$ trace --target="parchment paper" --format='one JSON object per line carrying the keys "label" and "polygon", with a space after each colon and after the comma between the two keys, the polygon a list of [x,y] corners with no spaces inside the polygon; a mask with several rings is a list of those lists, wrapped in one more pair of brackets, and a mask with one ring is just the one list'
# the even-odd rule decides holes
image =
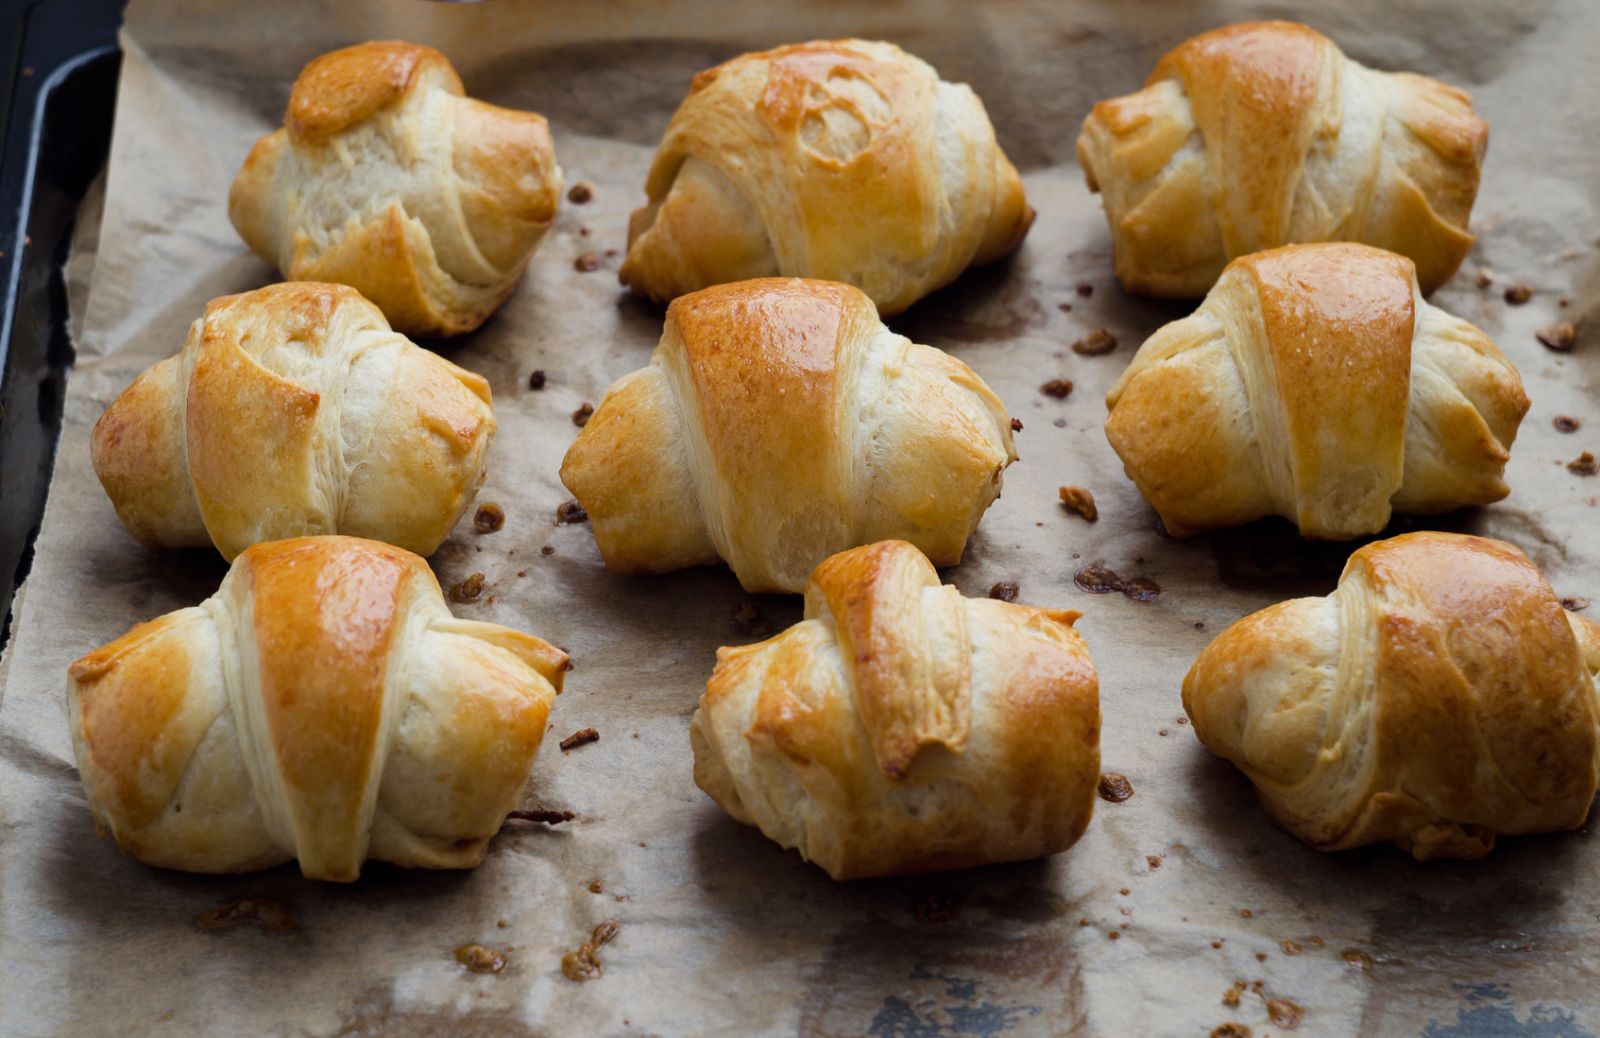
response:
{"label": "parchment paper", "polygon": [[[1562,1038],[1599,1033],[1600,849],[1585,832],[1505,841],[1482,862],[1420,865],[1389,849],[1325,857],[1270,826],[1241,777],[1205,752],[1180,720],[1179,681],[1194,656],[1226,622],[1287,596],[1328,592],[1351,546],[1304,545],[1277,521],[1182,543],[1164,539],[1102,436],[1103,395],[1144,337],[1186,308],[1125,297],[1112,282],[1108,229],[1071,156],[1079,122],[1095,100],[1135,90],[1163,50],[1198,31],[1244,18],[1289,15],[1316,25],[1369,65],[1428,73],[1470,89],[1493,134],[1473,222],[1480,244],[1436,302],[1484,327],[1521,369],[1534,402],[1509,465],[1510,499],[1436,524],[1506,538],[1527,550],[1562,595],[1600,598],[1599,480],[1570,474],[1562,463],[1600,446],[1600,343],[1582,322],[1600,299],[1595,210],[1600,194],[1599,6],[1578,1],[1279,3],[631,3],[137,3],[131,8],[100,250],[47,513],[0,700],[0,1027],[4,1035],[198,1034],[387,1035],[1203,1035],[1226,1020],[1278,1036],[1266,999],[1289,999],[1304,1012],[1295,1034],[1528,1035]],[[653,147],[694,72],[749,48],[848,33],[894,40],[979,90],[1040,217],[1015,260],[968,276],[891,323],[972,363],[1025,423],[1018,462],[951,580],[970,595],[1014,579],[1027,602],[1077,608],[1102,681],[1104,768],[1129,775],[1136,795],[1099,808],[1083,841],[1055,859],[925,878],[840,885],[726,816],[693,786],[687,724],[719,645],[750,640],[732,618],[746,597],[723,568],[632,580],[603,570],[587,525],[554,527],[560,457],[577,432],[568,415],[649,357],[662,314],[623,293],[614,276]],[[139,370],[176,350],[207,299],[274,280],[227,224],[226,187],[255,137],[278,124],[297,69],[327,48],[387,36],[433,43],[451,55],[474,96],[547,114],[568,181],[594,184],[594,202],[566,205],[517,294],[484,329],[440,351],[491,379],[499,428],[482,499],[505,507],[505,530],[478,536],[468,520],[432,561],[446,586],[481,570],[490,594],[456,612],[533,631],[570,649],[576,661],[525,801],[579,814],[558,828],[512,823],[475,872],[427,874],[371,865],[352,887],[305,882],[293,866],[251,876],[199,877],[141,867],[95,836],[72,763],[63,706],[66,663],[139,621],[209,596],[225,570],[211,552],[148,553],[123,532],[90,470],[90,425]],[[240,896],[280,902],[299,930],[199,929],[200,914]],[[1091,561],[1161,584],[1154,604],[1079,592],[1071,577]],[[565,980],[559,958],[605,918],[621,921],[597,982]],[[501,975],[467,974],[450,953],[467,941],[507,952]],[[1581,322],[1577,350],[1561,356],[1538,345],[1533,330],[1562,318]],[[1093,526],[1056,505],[1059,484],[1088,486],[1102,512]],[[1102,326],[1120,342],[1110,356],[1078,357],[1067,344]],[[799,618],[797,598],[758,601],[777,629]],[[1038,384],[1063,375],[1078,385],[1065,402],[1041,397]],[[1500,292],[1515,279],[1537,286],[1526,306],[1508,307]],[[563,754],[555,741],[591,725],[601,741]],[[1234,982],[1262,982],[1230,1008],[1222,997]],[[1559,413],[1585,422],[1575,435],[1551,428]],[[573,260],[592,250],[602,269],[582,274]],[[544,391],[526,388],[534,368],[549,373]]]}

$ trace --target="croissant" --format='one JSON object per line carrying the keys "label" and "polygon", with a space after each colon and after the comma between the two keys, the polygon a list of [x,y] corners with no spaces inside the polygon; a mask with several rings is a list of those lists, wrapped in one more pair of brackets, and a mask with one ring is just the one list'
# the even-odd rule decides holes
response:
{"label": "croissant", "polygon": [[1072,846],[1090,821],[1099,771],[1098,679],[1085,645],[1072,626],[1080,613],[961,596],[910,543],[889,541],[852,549],[822,561],[806,586],[804,621],[760,644],[719,649],[716,667],[691,723],[696,783],[733,817],[821,866],[836,880],[904,874],[1047,856]]}
{"label": "croissant", "polygon": [[1107,436],[1140,490],[1176,536],[1277,514],[1295,521],[1305,537],[1338,539],[1379,532],[1393,512],[1432,513],[1499,500],[1509,493],[1502,472],[1528,401],[1516,370],[1481,330],[1421,300],[1410,260],[1355,243],[1287,247],[1234,260],[1193,315],[1160,328],[1143,346],[1108,396]]}
{"label": "croissant", "polygon": [[726,560],[747,591],[800,591],[815,564],[844,548],[894,537],[910,541],[941,565],[958,563],[967,538],[1001,488],[1001,471],[1016,458],[1010,424],[1002,404],[970,367],[934,348],[913,343],[883,326],[866,295],[849,285],[796,279],[763,279],[710,288],[677,299],[667,311],[663,335],[650,364],[613,384],[562,462],[561,479],[587,511],[605,564],[627,573],[654,573]]}
{"label": "croissant", "polygon": [[306,66],[293,86],[284,127],[259,139],[231,185],[229,217],[250,248],[290,279],[350,284],[376,303],[395,327],[410,335],[456,335],[476,329],[510,295],[555,215],[563,182],[546,121],[537,114],[501,108],[466,97],[455,69],[441,53],[429,47],[394,41],[367,43],[322,55]]}
{"label": "croissant", "polygon": [[995,261],[1017,248],[1033,220],[1018,173],[1000,149],[981,101],[967,85],[946,83],[928,64],[888,43],[841,40],[807,43],[744,55],[696,75],[688,96],[673,117],[647,177],[647,205],[633,213],[621,281],[658,303],[715,284],[782,274],[842,281],[864,289],[884,316],[896,314],[974,265]]}
{"label": "croissant", "polygon": [[148,864],[197,872],[237,872],[265,868],[296,859],[307,878],[352,881],[368,857],[407,867],[462,868],[475,866],[521,794],[568,664],[566,654],[540,639],[491,624],[454,619],[423,559],[390,546],[347,537],[313,537],[258,545],[241,554],[211,599],[150,621],[70,665],[69,712],[79,772],[98,829],[109,828],[123,852]]}
{"label": "croissant", "polygon": [[1599,626],[1565,610],[1525,555],[1507,543],[1470,536],[1423,531],[1370,544],[1353,553],[1332,595],[1287,601],[1245,617],[1218,636],[1199,657],[1183,682],[1183,704],[1202,743],[1246,772],[1268,812],[1290,832],[1320,850],[1338,850],[1386,840],[1418,858],[1478,858],[1491,851],[1496,836],[1574,829],[1583,823],[1597,790]]}
{"label": "croissant", "polygon": [[214,545],[229,560],[254,543],[293,536],[336,532],[380,539],[426,556],[444,540],[481,485],[486,470],[484,457],[495,428],[487,382],[392,332],[379,310],[349,287],[286,282],[244,294],[213,299],[191,328],[182,353],[150,367],[119,396],[96,424],[90,443],[95,470],[126,528],[152,548]]}
{"label": "croissant", "polygon": [[1192,298],[1205,294],[1229,261],[1244,254],[1296,242],[1357,241],[1392,250],[1414,260],[1423,292],[1431,292],[1455,272],[1474,240],[1467,227],[1487,140],[1487,125],[1473,113],[1469,95],[1425,76],[1375,71],[1348,59],[1331,40],[1302,25],[1275,21],[1230,26],[1192,38],[1162,57],[1143,91],[1097,104],[1084,123],[1076,151],[1090,189],[1102,192],[1113,237],[1117,278],[1130,293]]}

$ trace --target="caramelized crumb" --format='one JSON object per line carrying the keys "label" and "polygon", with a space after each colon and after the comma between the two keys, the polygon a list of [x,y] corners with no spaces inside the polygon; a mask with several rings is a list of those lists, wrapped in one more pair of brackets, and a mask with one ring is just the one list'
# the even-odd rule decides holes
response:
{"label": "caramelized crumb", "polygon": [[1222,997],[1222,1004],[1231,1008],[1237,1007],[1240,1003],[1240,999],[1247,987],[1244,981],[1235,981],[1224,993]]}
{"label": "caramelized crumb", "polygon": [[482,974],[497,974],[503,971],[508,963],[505,954],[476,943],[459,945],[454,951],[455,960],[470,972]]}
{"label": "caramelized crumb", "polygon": [[577,949],[562,956],[561,965],[563,975],[573,981],[586,981],[596,979],[603,975],[603,964],[597,954],[599,948],[616,937],[621,924],[616,920],[607,920],[596,926],[588,939]]}
{"label": "caramelized crumb", "polygon": [[1085,282],[1081,282],[1076,285],[1076,291],[1079,296],[1087,298],[1092,295],[1094,289],[1092,284]]}
{"label": "caramelized crumb", "polygon": [[529,389],[535,391],[543,390],[546,386],[547,382],[547,377],[545,371],[541,369],[536,369],[529,375],[528,385]]}
{"label": "caramelized crumb", "polygon": [[1582,476],[1593,476],[1600,472],[1600,464],[1591,451],[1583,451],[1579,457],[1568,463],[1566,467],[1570,472]]}
{"label": "caramelized crumb", "polygon": [[225,903],[203,913],[195,921],[200,928],[211,930],[253,925],[269,932],[282,933],[295,932],[301,929],[281,903],[268,899],[240,898]]}
{"label": "caramelized crumb", "polygon": [[1038,388],[1042,394],[1056,399],[1063,399],[1070,395],[1074,387],[1073,383],[1070,379],[1056,378],[1043,384]]}
{"label": "caramelized crumb", "polygon": [[1304,1009],[1288,999],[1270,999],[1265,1002],[1268,1014],[1273,1023],[1286,1029],[1296,1029],[1304,1019]]}
{"label": "caramelized crumb", "polygon": [[1252,1038],[1252,1033],[1250,1027],[1234,1022],[1226,1022],[1219,1025],[1210,1032],[1209,1038]]}
{"label": "caramelized crumb", "polygon": [[604,885],[601,880],[597,879],[592,881],[588,884],[588,891],[594,894],[600,894],[604,892]]}
{"label": "caramelized crumb", "polygon": [[1562,608],[1568,611],[1575,612],[1582,611],[1588,607],[1590,603],[1589,599],[1580,597],[1566,597],[1561,599]]}
{"label": "caramelized crumb", "polygon": [[591,272],[597,270],[600,266],[600,256],[593,251],[582,253],[574,262],[574,268],[580,272]]}
{"label": "caramelized crumb", "polygon": [[1114,350],[1117,344],[1117,340],[1110,332],[1103,328],[1098,328],[1093,330],[1084,338],[1073,343],[1071,349],[1077,354],[1089,356],[1103,355]]}
{"label": "caramelized crumb", "polygon": [[517,820],[555,825],[574,819],[576,815],[573,811],[536,808],[529,810],[514,810],[508,813],[507,821]]}
{"label": "caramelized crumb", "polygon": [[1527,303],[1532,297],[1535,290],[1533,286],[1526,282],[1516,282],[1506,288],[1503,296],[1506,302],[1513,305],[1521,305]]}
{"label": "caramelized crumb", "polygon": [[1098,521],[1098,512],[1096,502],[1091,492],[1080,486],[1061,486],[1058,491],[1060,500],[1063,506],[1091,522]]}
{"label": "caramelized crumb", "polygon": [[484,534],[496,532],[503,528],[505,520],[505,513],[499,505],[491,502],[481,505],[477,510],[474,516],[474,526],[477,532]]}
{"label": "caramelized crumb", "polygon": [[1574,324],[1569,321],[1563,321],[1551,325],[1539,328],[1536,332],[1536,336],[1540,342],[1548,348],[1560,352],[1566,352],[1571,350],[1576,340],[1576,330]]}
{"label": "caramelized crumb", "polygon": [[585,426],[594,412],[594,406],[584,401],[579,408],[572,413],[571,418],[574,424],[581,428]]}
{"label": "caramelized crumb", "polygon": [[1023,430],[1024,426],[1020,419],[1014,417],[1010,419],[1010,427],[1013,432],[1019,432]]}
{"label": "caramelized crumb", "polygon": [[1291,956],[1300,954],[1303,949],[1301,944],[1293,940],[1286,939],[1279,944],[1283,954]]}
{"label": "caramelized crumb", "polygon": [[549,556],[555,553],[553,546],[547,544],[541,547],[540,551],[541,555]]}
{"label": "caramelized crumb", "polygon": [[1132,784],[1126,776],[1119,773],[1108,772],[1101,774],[1098,785],[1098,793],[1101,798],[1109,802],[1118,803],[1125,801],[1133,795],[1134,791]]}
{"label": "caramelized crumb", "polygon": [[1259,952],[1255,953],[1256,960],[1262,962],[1266,961],[1267,957],[1267,953],[1263,952]]}
{"label": "caramelized crumb", "polygon": [[569,500],[559,504],[556,513],[556,526],[587,522],[589,517],[583,506],[577,500]]}
{"label": "caramelized crumb", "polygon": [[586,181],[580,181],[571,186],[568,192],[568,200],[575,204],[585,204],[591,201],[595,194],[593,186]]}
{"label": "caramelized crumb", "polygon": [[1150,578],[1139,577],[1126,581],[1122,589],[1125,596],[1133,601],[1144,603],[1153,602],[1159,597],[1161,589],[1158,583]]}
{"label": "caramelized crumb", "polygon": [[1241,908],[1238,913],[1241,918],[1253,918],[1253,911],[1247,908]]}
{"label": "caramelized crumb", "polygon": [[1348,965],[1363,971],[1370,971],[1374,965],[1374,961],[1370,955],[1357,949],[1346,949],[1341,953],[1341,957]]}
{"label": "caramelized crumb", "polygon": [[989,590],[988,597],[1005,602],[1016,602],[1019,592],[1019,586],[1016,582],[1008,581],[996,582]]}
{"label": "caramelized crumb", "polygon": [[1146,855],[1147,867],[1153,871],[1159,869],[1164,861],[1163,857],[1156,855]]}
{"label": "caramelized crumb", "polygon": [[1092,594],[1103,594],[1123,591],[1124,586],[1123,581],[1113,570],[1101,565],[1091,565],[1081,568],[1074,576],[1074,583],[1079,589]]}
{"label": "caramelized crumb", "polygon": [[1553,426],[1558,432],[1565,433],[1572,433],[1577,431],[1581,427],[1581,423],[1579,419],[1565,415],[1556,415],[1552,421]]}
{"label": "caramelized crumb", "polygon": [[460,604],[470,603],[479,599],[484,591],[486,576],[480,572],[474,572],[466,578],[449,588],[448,595],[450,601]]}
{"label": "caramelized crumb", "polygon": [[1494,278],[1493,273],[1489,268],[1481,267],[1477,270],[1475,279],[1477,287],[1481,289],[1487,289],[1493,284]]}
{"label": "caramelized crumb", "polygon": [[1058,303],[1058,309],[1063,312],[1071,312],[1073,308],[1071,303],[1064,302],[1062,303]]}
{"label": "caramelized crumb", "polygon": [[1121,933],[1117,930],[1110,930],[1107,935],[1109,939],[1114,940],[1120,939]]}
{"label": "caramelized crumb", "polygon": [[598,741],[600,736],[596,728],[586,727],[577,731],[560,741],[559,748],[564,752],[568,751],[579,746]]}

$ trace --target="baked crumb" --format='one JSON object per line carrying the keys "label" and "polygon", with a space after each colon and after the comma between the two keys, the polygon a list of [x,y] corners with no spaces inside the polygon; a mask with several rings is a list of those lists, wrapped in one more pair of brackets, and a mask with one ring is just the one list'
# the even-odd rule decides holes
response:
{"label": "baked crumb", "polygon": [[1552,422],[1553,427],[1559,432],[1564,433],[1572,433],[1577,431],[1581,426],[1581,422],[1576,418],[1565,415],[1556,415]]}
{"label": "baked crumb", "polygon": [[1304,1018],[1304,1009],[1289,999],[1268,999],[1266,1003],[1267,1012],[1273,1023],[1286,1029],[1296,1029]]}
{"label": "baked crumb", "polygon": [[1526,303],[1534,296],[1535,289],[1530,283],[1518,281],[1514,283],[1505,289],[1503,297],[1508,304],[1515,305],[1521,305]]}
{"label": "baked crumb", "polygon": [[594,198],[595,192],[593,186],[586,181],[579,181],[570,188],[567,196],[569,201],[575,204],[586,204]]}
{"label": "baked crumb", "polygon": [[1103,355],[1114,350],[1117,344],[1117,340],[1110,332],[1103,328],[1097,328],[1092,331],[1084,338],[1073,343],[1071,348],[1076,354],[1091,356]]}
{"label": "baked crumb", "polygon": [[738,630],[747,637],[764,637],[772,632],[772,623],[752,600],[744,600],[733,610],[733,621]]}
{"label": "baked crumb", "polygon": [[[560,503],[556,512],[556,526],[588,522],[588,514],[581,504],[574,499]],[[542,553],[549,554],[554,552],[546,552],[541,548]]]}
{"label": "baked crumb", "polygon": [[587,424],[595,409],[592,404],[586,402],[581,404],[579,408],[572,413],[571,417],[573,424],[581,428]]}
{"label": "baked crumb", "polygon": [[599,948],[615,938],[620,928],[620,922],[614,919],[602,922],[594,928],[589,938],[576,950],[562,956],[561,965],[563,975],[572,981],[586,981],[596,979],[603,975],[603,964],[597,954]]}
{"label": "baked crumb", "polygon": [[1023,430],[1024,426],[1020,419],[1013,417],[1010,420],[1010,427],[1013,432],[1019,432]]}
{"label": "baked crumb", "polygon": [[472,603],[480,598],[485,588],[485,575],[481,572],[474,572],[465,579],[450,587],[448,594],[450,601],[460,604]]}
{"label": "baked crumb", "polygon": [[1486,289],[1493,285],[1494,277],[1493,273],[1489,268],[1481,267],[1476,271],[1475,281],[1478,288],[1482,289]]}
{"label": "baked crumb", "polygon": [[564,752],[569,751],[579,746],[598,741],[600,737],[599,732],[593,727],[586,727],[577,731],[560,741],[559,748]]}
{"label": "baked crumb", "polygon": [[479,944],[464,944],[454,949],[454,956],[457,962],[470,972],[482,974],[497,974],[503,971],[507,964],[507,958],[503,953]]}
{"label": "baked crumb", "polygon": [[1134,793],[1134,789],[1128,778],[1120,773],[1106,772],[1101,775],[1098,783],[1097,790],[1099,796],[1106,801],[1114,803],[1120,803],[1130,798]]}
{"label": "baked crumb", "polygon": [[1571,350],[1576,340],[1576,330],[1574,324],[1568,321],[1564,321],[1540,328],[1535,333],[1538,340],[1549,349],[1559,352],[1566,352]]}
{"label": "baked crumb", "polygon": [[588,885],[588,891],[594,894],[599,894],[603,893],[605,889],[603,881],[598,879],[591,881]]}
{"label": "baked crumb", "polygon": [[989,590],[987,597],[1005,602],[1016,602],[1019,591],[1019,585],[1012,581],[1003,581],[995,583]]}
{"label": "baked crumb", "polygon": [[503,510],[498,504],[490,502],[479,506],[474,516],[474,527],[478,533],[483,534],[498,532],[504,526],[505,514]]}
{"label": "baked crumb", "polygon": [[1076,291],[1078,296],[1086,298],[1092,295],[1094,288],[1092,284],[1085,282],[1079,282],[1076,286]]}
{"label": "baked crumb", "polygon": [[529,375],[528,386],[529,389],[535,391],[543,390],[547,384],[547,376],[544,370],[540,369],[536,369]]}
{"label": "baked crumb", "polygon": [[198,927],[209,930],[230,928],[249,925],[257,926],[266,931],[279,933],[296,932],[301,928],[282,904],[274,900],[257,898],[238,898],[215,907],[196,918],[195,922]]}
{"label": "baked crumb", "polygon": [[574,262],[574,269],[580,272],[592,272],[600,268],[601,261],[599,255],[592,251],[581,254]]}
{"label": "baked crumb", "polygon": [[1567,464],[1567,468],[1570,472],[1582,476],[1593,476],[1600,472],[1600,464],[1592,452],[1584,451],[1575,459]]}
{"label": "baked crumb", "polygon": [[1080,486],[1061,486],[1058,491],[1061,504],[1067,509],[1073,511],[1089,522],[1095,522],[1098,518],[1098,512],[1095,500],[1091,492]]}
{"label": "baked crumb", "polygon": [[1222,997],[1222,1004],[1231,1008],[1238,1007],[1241,997],[1247,987],[1244,981],[1236,981],[1225,991]]}
{"label": "baked crumb", "polygon": [[554,810],[537,808],[529,810],[514,810],[508,813],[506,820],[524,821],[554,825],[573,820],[576,816],[575,812],[564,810]]}
{"label": "baked crumb", "polygon": [[1040,393],[1055,399],[1063,399],[1070,395],[1074,387],[1073,383],[1070,379],[1058,378],[1046,382],[1039,387]]}

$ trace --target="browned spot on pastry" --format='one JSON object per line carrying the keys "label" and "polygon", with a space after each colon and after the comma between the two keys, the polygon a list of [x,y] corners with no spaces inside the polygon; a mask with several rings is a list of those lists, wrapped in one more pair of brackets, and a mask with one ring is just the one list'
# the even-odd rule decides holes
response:
{"label": "browned spot on pastry", "polygon": [[585,426],[594,412],[594,408],[592,404],[585,402],[578,409],[573,412],[571,416],[573,424],[581,428]]}
{"label": "browned spot on pastry", "polygon": [[1225,1022],[1214,1028],[1210,1033],[1210,1038],[1252,1038],[1252,1033],[1250,1027],[1234,1022]]}
{"label": "browned spot on pastry", "polygon": [[1280,943],[1280,947],[1284,955],[1292,956],[1300,954],[1303,949],[1301,944],[1293,940],[1286,939]]}
{"label": "browned spot on pastry", "polygon": [[1093,330],[1084,338],[1073,343],[1071,348],[1076,354],[1093,356],[1107,354],[1116,348],[1117,342],[1116,338],[1104,328],[1098,328]]}
{"label": "browned spot on pastry", "polygon": [[1561,599],[1562,608],[1568,611],[1575,612],[1582,611],[1588,607],[1590,603],[1589,599],[1581,597],[1566,597]]}
{"label": "browned spot on pastry", "polygon": [[1273,1023],[1286,1029],[1296,1029],[1304,1018],[1304,1009],[1289,999],[1267,999],[1266,1004],[1267,1012]]}
{"label": "browned spot on pastry", "polygon": [[573,733],[560,741],[559,748],[565,752],[579,746],[598,741],[600,737],[599,732],[593,727],[585,727]]}
{"label": "browned spot on pastry", "polygon": [[1092,594],[1104,594],[1124,591],[1125,585],[1121,578],[1112,570],[1105,566],[1096,564],[1083,567],[1074,575],[1074,583],[1079,589]]}
{"label": "browned spot on pastry", "polygon": [[448,596],[451,601],[460,604],[473,602],[480,598],[484,590],[485,584],[485,575],[480,572],[475,572],[449,588]]}
{"label": "browned spot on pastry", "polygon": [[1094,289],[1092,284],[1085,282],[1081,282],[1076,285],[1076,292],[1081,297],[1088,297],[1092,295]]}
{"label": "browned spot on pastry", "polygon": [[1489,268],[1479,267],[1476,273],[1475,281],[1478,288],[1483,289],[1489,288],[1493,284],[1494,278],[1493,273]]}
{"label": "browned spot on pastry", "polygon": [[1014,417],[1010,419],[1010,427],[1012,431],[1017,432],[1022,431],[1024,427],[1022,421],[1019,419]]}
{"label": "browned spot on pastry", "polygon": [[504,970],[508,961],[505,954],[480,944],[473,943],[460,945],[454,951],[455,960],[470,972],[482,974],[498,974]]}
{"label": "browned spot on pastry", "polygon": [[586,981],[596,979],[603,975],[603,964],[597,954],[598,949],[616,936],[621,924],[616,920],[607,920],[596,926],[588,939],[579,948],[564,955],[561,960],[562,974],[572,981]]}
{"label": "browned spot on pastry", "polygon": [[1016,582],[1008,581],[996,582],[989,590],[988,597],[1006,602],[1015,602],[1019,592],[1019,586]]}
{"label": "browned spot on pastry", "polygon": [[478,508],[473,519],[475,529],[480,533],[491,533],[499,531],[503,527],[505,519],[505,513],[499,505],[494,503],[485,503]]}
{"label": "browned spot on pastry", "polygon": [[506,817],[506,821],[524,821],[554,825],[569,821],[577,817],[574,812],[566,810],[554,810],[537,808],[529,810],[512,810]]}
{"label": "browned spot on pastry", "polygon": [[556,516],[556,525],[563,525],[586,522],[588,518],[588,514],[581,504],[575,500],[568,500],[558,505]]}
{"label": "browned spot on pastry", "polygon": [[1548,348],[1560,352],[1565,352],[1571,350],[1575,342],[1576,332],[1574,324],[1568,321],[1563,321],[1536,330],[1536,336],[1540,342]]}
{"label": "browned spot on pastry", "polygon": [[733,612],[734,623],[741,633],[749,637],[764,637],[772,631],[772,623],[753,601],[746,600],[738,605]]}
{"label": "browned spot on pastry", "polygon": [[530,375],[528,383],[529,389],[536,391],[544,389],[547,383],[547,377],[545,372],[541,369],[536,369]]}
{"label": "browned spot on pastry", "polygon": [[1526,282],[1516,282],[1505,289],[1504,298],[1507,303],[1514,305],[1522,305],[1529,301],[1535,292],[1534,287]]}
{"label": "browned spot on pastry", "polygon": [[578,272],[592,272],[599,269],[601,261],[598,254],[591,251],[582,254],[576,258],[573,265]]}
{"label": "browned spot on pastry", "polygon": [[240,898],[225,903],[202,914],[196,920],[196,925],[203,929],[225,929],[243,926],[257,926],[266,931],[280,933],[295,932],[301,929],[284,906],[278,902],[268,899]]}
{"label": "browned spot on pastry", "polygon": [[1558,432],[1567,433],[1572,433],[1577,431],[1581,426],[1581,422],[1576,418],[1565,415],[1557,415],[1552,422],[1553,426]]}
{"label": "browned spot on pastry", "polygon": [[1241,997],[1247,988],[1245,981],[1235,981],[1224,993],[1222,997],[1222,1004],[1231,1008],[1238,1007]]}
{"label": "browned spot on pastry", "polygon": [[1341,953],[1341,957],[1348,965],[1363,971],[1370,971],[1374,965],[1374,961],[1370,955],[1357,949],[1346,949]]}
{"label": "browned spot on pastry", "polygon": [[1059,497],[1063,506],[1091,522],[1098,521],[1098,510],[1092,493],[1085,488],[1078,486],[1060,486],[1059,491]]}
{"label": "browned spot on pastry", "polygon": [[575,204],[585,204],[591,201],[595,194],[593,186],[586,181],[578,181],[568,191],[568,200]]}
{"label": "browned spot on pastry", "polygon": [[1097,790],[1100,797],[1108,802],[1119,803],[1126,801],[1135,793],[1129,778],[1119,773],[1107,772],[1101,775],[1098,784]]}
{"label": "browned spot on pastry", "polygon": [[1577,475],[1586,476],[1593,476],[1600,472],[1600,466],[1592,452],[1584,451],[1580,456],[1567,464],[1567,469]]}
{"label": "browned spot on pastry", "polygon": [[1059,378],[1050,380],[1039,387],[1039,391],[1045,395],[1057,399],[1064,399],[1072,392],[1074,385],[1071,380]]}

